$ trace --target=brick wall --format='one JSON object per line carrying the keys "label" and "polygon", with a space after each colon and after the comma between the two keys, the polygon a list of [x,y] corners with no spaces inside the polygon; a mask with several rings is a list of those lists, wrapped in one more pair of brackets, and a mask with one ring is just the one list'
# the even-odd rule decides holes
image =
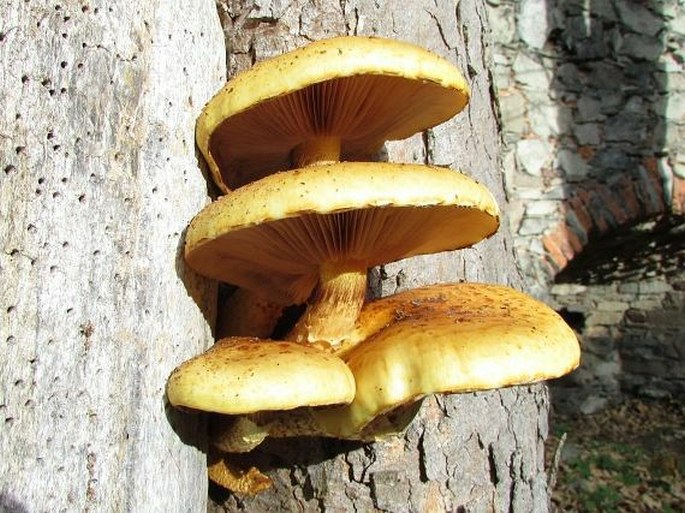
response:
{"label": "brick wall", "polygon": [[[504,146],[503,173],[511,203],[507,220],[516,236],[515,251],[530,292],[584,318],[583,339],[586,359],[573,384],[581,403],[587,411],[622,393],[675,394],[685,375],[682,365],[685,343],[678,333],[682,311],[682,272],[663,272],[658,269],[628,277],[609,272],[600,283],[567,283],[551,288],[555,280],[582,255],[595,253],[598,241],[608,240],[638,225],[641,237],[635,244],[651,245],[661,239],[650,228],[685,213],[685,7],[679,0],[642,1],[606,0],[599,3],[579,0],[489,0],[489,14],[494,37],[495,82],[498,92]],[[663,346],[663,352],[674,356],[667,364],[657,365],[656,348]],[[682,262],[683,254],[674,250],[666,267]],[[654,283],[666,284],[656,292],[643,292]],[[630,252],[614,245],[617,259]],[[666,308],[668,323],[654,312]],[[670,326],[656,334],[654,322]],[[656,244],[653,254],[662,251]]]}

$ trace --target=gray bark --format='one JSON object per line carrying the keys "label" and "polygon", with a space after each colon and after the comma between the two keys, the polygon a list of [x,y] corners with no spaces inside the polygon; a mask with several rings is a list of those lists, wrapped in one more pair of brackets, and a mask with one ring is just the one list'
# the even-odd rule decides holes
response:
{"label": "gray bark", "polygon": [[57,2],[0,0],[0,301],[0,511],[20,512],[97,511],[206,511],[207,498],[205,458],[202,448],[202,420],[177,416],[165,408],[165,381],[173,367],[210,345],[215,286],[189,273],[181,261],[181,241],[186,224],[207,201],[207,182],[198,166],[194,143],[194,124],[199,110],[225,79],[224,43],[215,5],[211,0]]}
{"label": "gray bark", "polygon": [[[327,440],[301,440],[271,441],[242,459],[263,469],[274,481],[274,488],[253,498],[241,498],[213,488],[211,511],[486,511],[548,511],[548,499],[544,469],[543,442],[547,435],[548,396],[545,385],[425,400],[418,418],[404,436],[382,443],[363,445]],[[227,40],[229,76],[252,65],[256,61],[291,49],[310,41],[341,34],[375,35],[413,41],[454,61],[466,73],[472,88],[472,100],[467,111],[441,126],[402,142],[387,144],[389,160],[399,162],[424,162],[461,168],[488,186],[496,195],[505,213],[499,235],[465,251],[417,258],[388,265],[373,272],[372,291],[380,296],[430,283],[461,280],[496,282],[521,287],[512,252],[500,166],[499,138],[489,65],[486,11],[482,1],[428,1],[313,0],[241,2],[236,0],[218,3]]]}

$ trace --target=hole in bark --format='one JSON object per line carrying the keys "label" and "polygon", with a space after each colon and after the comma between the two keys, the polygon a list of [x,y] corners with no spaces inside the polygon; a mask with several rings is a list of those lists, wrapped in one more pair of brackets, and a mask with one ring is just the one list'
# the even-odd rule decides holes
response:
{"label": "hole in bark", "polygon": [[15,310],[15,306],[14,305],[12,305],[8,307],[7,308],[6,310],[8,314]]}
{"label": "hole in bark", "polygon": [[6,338],[6,343],[9,344],[13,344],[16,340],[16,338],[12,335],[11,335]]}
{"label": "hole in bark", "polygon": [[7,175],[9,175],[15,172],[16,171],[16,167],[14,165],[10,164],[11,165],[7,165],[4,169],[4,173]]}

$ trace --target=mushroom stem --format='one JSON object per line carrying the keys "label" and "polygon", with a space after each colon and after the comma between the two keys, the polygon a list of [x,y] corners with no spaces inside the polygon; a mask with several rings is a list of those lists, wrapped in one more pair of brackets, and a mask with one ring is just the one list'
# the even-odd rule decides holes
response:
{"label": "mushroom stem", "polygon": [[320,165],[336,163],[340,161],[341,151],[341,139],[337,136],[317,136],[313,138],[305,141],[292,149],[291,157],[293,168],[297,169],[315,165]]}
{"label": "mushroom stem", "polygon": [[268,437],[279,438],[306,436],[334,437],[348,440],[371,441],[383,439],[404,432],[420,409],[424,396],[418,396],[383,413],[368,411],[368,422],[360,430],[347,430],[341,426],[347,427],[351,410],[347,405],[340,405],[316,408],[303,407],[285,411],[265,411],[242,416],[232,416],[218,415],[212,418],[210,436],[210,442],[212,446],[226,453],[243,453],[250,452],[262,443]]}
{"label": "mushroom stem", "polygon": [[271,335],[282,313],[284,306],[273,302],[244,288],[239,288],[219,307],[216,332],[218,340],[229,336],[243,336],[267,338]]}
{"label": "mushroom stem", "polygon": [[364,302],[367,282],[367,272],[365,267],[355,267],[338,264],[330,263],[322,265],[318,286],[310,299],[308,307],[286,338],[294,342],[314,344],[318,342],[323,342],[335,347],[339,346],[349,335],[352,331]]}
{"label": "mushroom stem", "polygon": [[318,423],[313,413],[316,409],[304,407],[285,411],[267,411],[241,416],[234,416],[218,415],[212,418],[210,434],[210,442],[212,446],[226,453],[243,453],[251,451],[263,442],[268,435],[277,438],[297,436],[331,436]]}

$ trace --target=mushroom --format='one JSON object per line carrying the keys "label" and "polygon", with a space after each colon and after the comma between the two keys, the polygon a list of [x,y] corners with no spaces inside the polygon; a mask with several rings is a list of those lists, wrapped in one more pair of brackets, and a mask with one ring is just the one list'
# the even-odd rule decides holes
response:
{"label": "mushroom", "polygon": [[505,286],[473,283],[436,285],[412,290],[369,303],[362,311],[351,339],[353,346],[338,353],[354,373],[357,390],[354,401],[348,405],[328,408],[314,412],[317,423],[332,436],[347,438],[374,438],[374,431],[367,429],[370,423],[400,407],[434,393],[461,393],[534,383],[563,376],[578,367],[580,356],[579,343],[573,331],[555,311],[538,300]]}
{"label": "mushroom", "polygon": [[204,108],[197,122],[196,135],[197,144],[208,163],[215,182],[225,193],[277,171],[345,160],[365,160],[389,140],[403,139],[447,120],[464,108],[469,99],[469,90],[460,71],[446,59],[412,44],[387,39],[346,36],[315,42],[291,52],[263,61],[232,79]]}
{"label": "mushroom", "polygon": [[[401,293],[371,302],[364,306],[350,339],[353,344],[336,353],[347,363],[354,376],[356,388],[354,400],[346,405],[317,408],[301,408],[284,415],[277,412],[252,419],[251,430],[265,436],[321,435],[346,439],[373,440],[404,429],[418,409],[419,401],[427,395],[437,393],[463,393],[531,383],[563,376],[579,365],[580,350],[576,336],[560,316],[545,304],[511,288],[498,285],[460,283],[430,286]],[[225,424],[219,434],[226,440],[238,437],[242,426]]]}
{"label": "mushroom", "polygon": [[[183,363],[172,372],[167,383],[167,396],[170,403],[179,408],[233,415],[244,415],[258,412],[275,410],[282,411],[304,406],[314,406],[349,403],[355,395],[355,384],[351,372],[341,359],[317,348],[292,342],[267,340],[248,337],[233,337],[218,341],[207,351]],[[231,441],[231,449],[235,452],[249,451],[263,440],[265,435],[250,427],[249,419],[240,420],[240,436]]]}
{"label": "mushroom", "polygon": [[209,479],[229,490],[240,495],[254,495],[270,488],[273,485],[271,479],[254,466],[250,466],[245,468],[231,460],[230,456],[217,449],[210,447],[208,457],[208,461],[207,470]]}
{"label": "mushroom", "polygon": [[239,286],[283,305],[298,304],[310,299],[309,306],[288,338],[305,342],[326,342],[338,347],[350,333],[364,300],[367,268],[411,256],[467,247],[494,233],[499,226],[499,212],[495,200],[486,188],[463,174],[444,168],[405,164],[345,162],[276,173],[242,187],[210,204],[193,219],[186,235],[185,257],[188,264],[200,274]]}

